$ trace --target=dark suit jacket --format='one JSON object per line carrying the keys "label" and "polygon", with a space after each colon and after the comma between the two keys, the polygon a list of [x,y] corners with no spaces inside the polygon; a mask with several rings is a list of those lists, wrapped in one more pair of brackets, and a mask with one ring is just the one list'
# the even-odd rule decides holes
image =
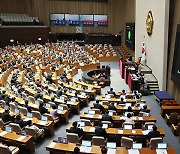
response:
{"label": "dark suit jacket", "polygon": [[116,112],[117,108],[113,105],[109,105],[109,110],[115,110]]}
{"label": "dark suit jacket", "polygon": [[27,108],[28,112],[31,112],[32,110],[30,106],[26,105],[24,106]]}
{"label": "dark suit jacket", "polygon": [[102,117],[102,121],[111,121],[112,123],[113,120],[111,116],[104,114]]}
{"label": "dark suit jacket", "polygon": [[26,126],[26,123],[22,120],[15,120],[15,123],[20,125],[21,129],[22,128]]}
{"label": "dark suit jacket", "polygon": [[96,127],[95,130],[96,137],[97,136],[101,136],[105,138],[107,137],[107,134],[105,129],[100,127]]}
{"label": "dark suit jacket", "polygon": [[153,130],[149,132],[148,135],[148,140],[152,139],[150,138],[160,137],[160,132],[158,131],[153,131]]}
{"label": "dark suit jacket", "polygon": [[100,109],[100,111],[104,110],[104,107],[100,104],[95,103],[94,106],[95,109]]}
{"label": "dark suit jacket", "polygon": [[77,136],[82,136],[83,134],[83,130],[77,127],[71,127],[69,133],[74,133],[79,135]]}
{"label": "dark suit jacket", "polygon": [[42,115],[45,113],[49,112],[48,111],[45,107],[41,107],[40,106],[39,111],[41,114]]}
{"label": "dark suit jacket", "polygon": [[61,90],[57,90],[56,93],[56,94],[59,98],[62,94],[62,91]]}
{"label": "dark suit jacket", "polygon": [[11,121],[12,118],[11,117],[9,114],[9,113],[4,112],[2,115],[2,119],[4,123]]}

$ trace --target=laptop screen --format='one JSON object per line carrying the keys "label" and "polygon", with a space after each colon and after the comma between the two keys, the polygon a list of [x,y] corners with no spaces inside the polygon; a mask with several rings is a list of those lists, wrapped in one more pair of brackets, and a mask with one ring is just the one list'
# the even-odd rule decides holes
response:
{"label": "laptop screen", "polygon": [[107,148],[116,149],[116,142],[107,142]]}
{"label": "laptop screen", "polygon": [[125,123],[124,128],[126,130],[132,130],[132,125],[126,125]]}
{"label": "laptop screen", "polygon": [[38,105],[39,105],[39,101],[37,100],[35,100],[35,104]]}
{"label": "laptop screen", "polygon": [[75,94],[77,92],[74,90],[72,90],[72,94]]}
{"label": "laptop screen", "polygon": [[9,109],[9,106],[5,105],[4,104],[4,108],[5,110]]}
{"label": "laptop screen", "polygon": [[68,142],[67,138],[59,137],[58,138],[58,142],[61,143],[67,144]]}
{"label": "laptop screen", "polygon": [[142,143],[133,143],[133,149],[142,149]]}
{"label": "laptop screen", "polygon": [[91,110],[89,110],[89,114],[90,114],[94,115],[95,113],[95,111]]}
{"label": "laptop screen", "polygon": [[28,111],[27,116],[28,118],[32,118],[32,113],[29,113]]}
{"label": "laptop screen", "polygon": [[160,149],[166,149],[167,147],[167,143],[158,143],[158,144],[157,148]]}
{"label": "laptop screen", "polygon": [[125,106],[127,107],[131,106],[131,103],[126,103]]}
{"label": "laptop screen", "polygon": [[64,100],[64,97],[62,96],[60,96],[60,100]]}
{"label": "laptop screen", "polygon": [[91,141],[83,140],[82,141],[82,145],[85,146],[90,147],[91,145]]}
{"label": "laptop screen", "polygon": [[79,121],[78,123],[78,127],[85,127],[85,122],[83,122]]}
{"label": "laptop screen", "polygon": [[54,93],[51,93],[50,96],[53,97],[54,97]]}
{"label": "laptop screen", "polygon": [[76,99],[75,98],[71,98],[71,102],[76,102]]}
{"label": "laptop screen", "polygon": [[11,134],[12,130],[12,127],[8,126],[5,126],[5,130],[6,132],[10,132]]}
{"label": "laptop screen", "polygon": [[103,124],[102,128],[108,129],[106,128],[108,128],[108,124]]}
{"label": "laptop screen", "polygon": [[148,125],[148,130],[152,130],[153,129],[153,125]]}
{"label": "laptop screen", "polygon": [[109,116],[113,116],[113,112],[109,112]]}
{"label": "laptop screen", "polygon": [[63,106],[58,106],[58,110],[62,110],[61,111],[63,110]]}
{"label": "laptop screen", "polygon": [[81,93],[82,96],[86,96],[86,93],[84,92]]}
{"label": "laptop screen", "polygon": [[88,87],[88,91],[89,89],[91,92],[92,88],[93,87]]}
{"label": "laptop screen", "polygon": [[15,109],[15,114],[19,114],[20,112],[20,110],[19,109]]}
{"label": "laptop screen", "polygon": [[69,82],[69,85],[72,86],[74,84],[71,82]]}
{"label": "laptop screen", "polygon": [[46,108],[50,108],[52,106],[50,104],[46,103]]}
{"label": "laptop screen", "polygon": [[106,95],[106,99],[111,99],[111,95]]}
{"label": "laptop screen", "polygon": [[43,121],[48,121],[48,117],[46,116],[42,116],[41,119]]}
{"label": "laptop screen", "polygon": [[78,89],[79,87],[81,90],[82,86],[83,85],[78,85]]}

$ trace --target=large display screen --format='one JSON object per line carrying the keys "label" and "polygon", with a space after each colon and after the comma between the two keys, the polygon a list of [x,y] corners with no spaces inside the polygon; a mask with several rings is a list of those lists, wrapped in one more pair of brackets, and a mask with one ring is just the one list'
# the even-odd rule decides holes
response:
{"label": "large display screen", "polygon": [[180,87],[180,25],[177,26],[176,38],[174,52],[173,64],[172,69],[172,79],[175,83],[177,86],[177,83]]}
{"label": "large display screen", "polygon": [[125,40],[126,38],[125,43],[127,46],[128,47],[133,50],[135,49],[135,23],[126,23],[126,35]]}

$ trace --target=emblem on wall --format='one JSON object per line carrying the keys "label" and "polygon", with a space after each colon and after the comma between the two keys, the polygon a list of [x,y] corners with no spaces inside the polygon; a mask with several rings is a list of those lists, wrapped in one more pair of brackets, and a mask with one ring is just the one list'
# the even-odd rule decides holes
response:
{"label": "emblem on wall", "polygon": [[153,32],[153,28],[154,22],[153,18],[152,11],[149,11],[147,16],[146,23],[146,30],[148,35],[151,36]]}

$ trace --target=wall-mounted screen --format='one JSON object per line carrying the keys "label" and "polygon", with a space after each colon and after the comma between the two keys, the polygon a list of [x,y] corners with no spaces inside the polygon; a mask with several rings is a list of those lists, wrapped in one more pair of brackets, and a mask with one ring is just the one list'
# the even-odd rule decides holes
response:
{"label": "wall-mounted screen", "polygon": [[135,23],[126,23],[126,35],[125,40],[126,38],[125,43],[127,46],[128,47],[133,50],[135,49]]}
{"label": "wall-mounted screen", "polygon": [[75,26],[79,25],[79,15],[77,14],[65,14],[66,26]]}
{"label": "wall-mounted screen", "polygon": [[51,27],[52,26],[57,25],[64,25],[65,24],[64,19],[65,18],[64,14],[49,14],[50,22]]}
{"label": "wall-mounted screen", "polygon": [[174,52],[173,64],[172,69],[172,77],[171,75],[172,80],[176,83],[175,84],[180,86],[180,25],[177,26],[176,38]]}
{"label": "wall-mounted screen", "polygon": [[93,19],[93,15],[80,15],[80,26],[93,26],[93,22],[94,24]]}
{"label": "wall-mounted screen", "polygon": [[94,15],[94,26],[107,26],[108,24],[108,19],[107,15]]}

